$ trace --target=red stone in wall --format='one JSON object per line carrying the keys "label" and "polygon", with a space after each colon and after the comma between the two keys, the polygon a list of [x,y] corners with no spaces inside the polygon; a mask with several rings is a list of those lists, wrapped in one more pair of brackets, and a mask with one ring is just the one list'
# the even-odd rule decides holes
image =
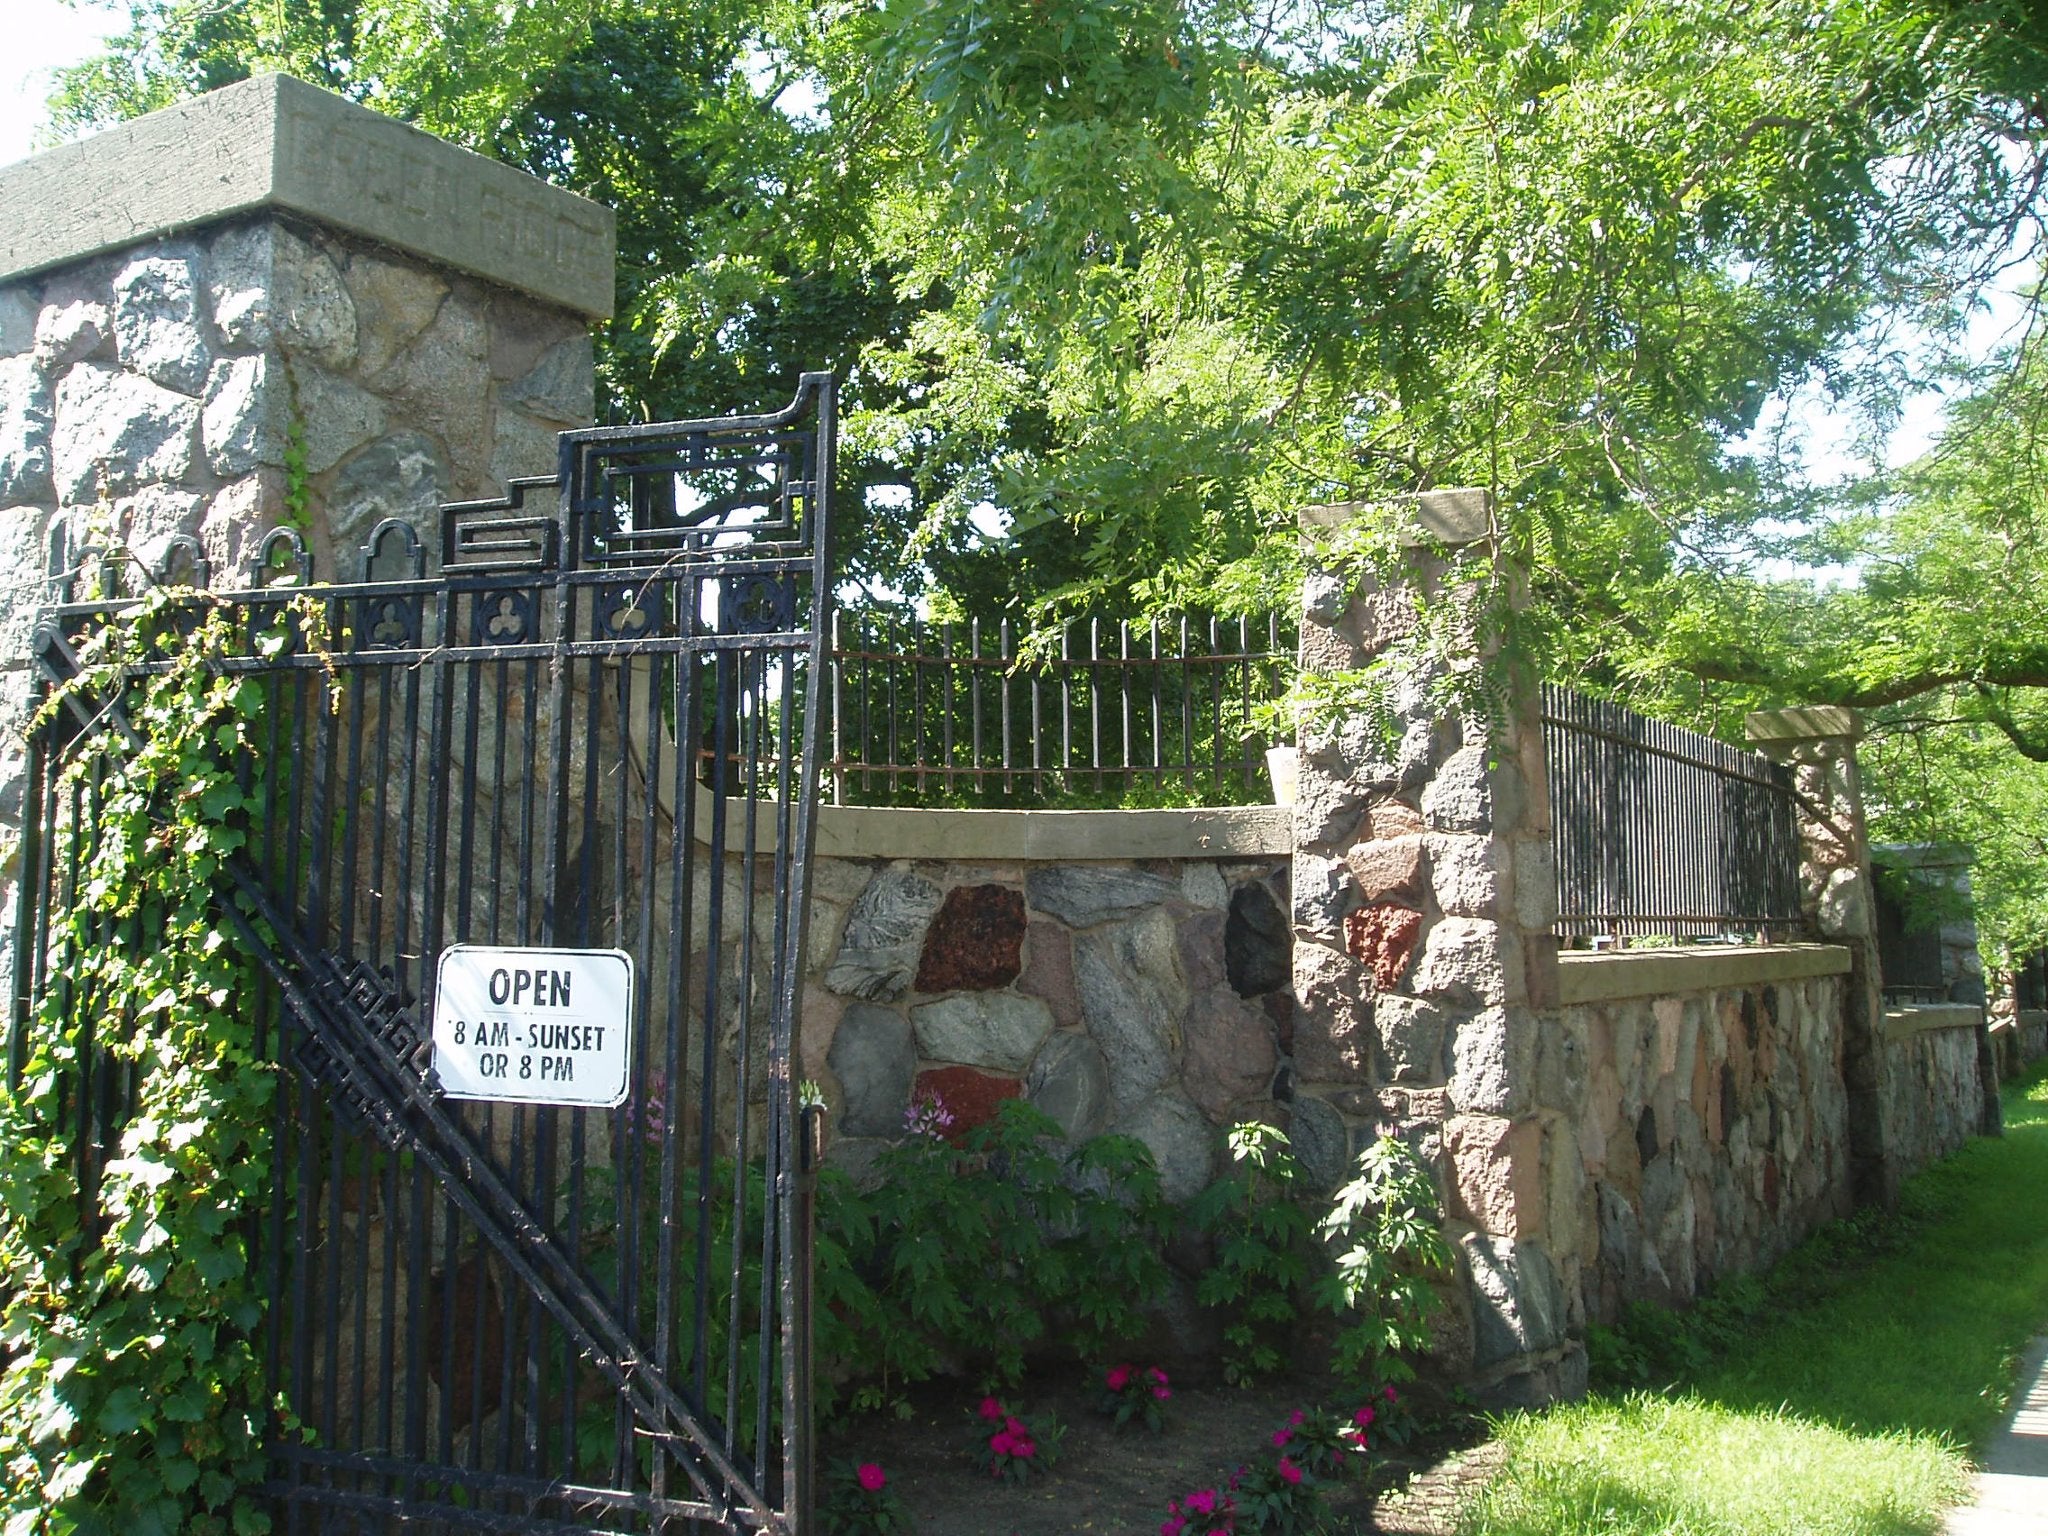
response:
{"label": "red stone in wall", "polygon": [[1359,908],[1345,915],[1344,922],[1346,951],[1368,967],[1379,990],[1392,990],[1406,971],[1421,932],[1422,914],[1403,908],[1381,905]]}
{"label": "red stone in wall", "polygon": [[996,884],[957,887],[950,891],[927,931],[914,986],[921,993],[995,989],[1009,985],[1019,974],[1026,921],[1024,892]]}
{"label": "red stone in wall", "polygon": [[970,1131],[993,1120],[1004,1101],[1022,1096],[1020,1079],[982,1072],[967,1066],[955,1065],[928,1069],[916,1074],[911,1097],[913,1105],[935,1094],[953,1119],[946,1137],[957,1144]]}

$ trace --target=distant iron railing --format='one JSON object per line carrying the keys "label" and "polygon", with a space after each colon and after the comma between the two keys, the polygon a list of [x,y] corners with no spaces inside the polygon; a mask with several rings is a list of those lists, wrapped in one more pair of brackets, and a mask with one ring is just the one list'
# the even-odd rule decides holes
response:
{"label": "distant iron railing", "polygon": [[834,804],[1048,806],[1264,803],[1272,793],[1256,711],[1281,695],[1292,660],[1295,641],[1276,616],[1222,620],[1181,616],[1142,623],[1090,621],[1063,626],[1055,643],[1026,650],[1009,620],[925,623],[854,611],[835,615],[829,654],[826,793]]}
{"label": "distant iron railing", "polygon": [[1789,769],[1705,735],[1546,683],[1542,697],[1542,722],[1548,762],[1559,906],[1556,931],[1562,936],[1661,934],[1697,937],[1793,929],[1800,923],[1800,844],[1795,795]]}

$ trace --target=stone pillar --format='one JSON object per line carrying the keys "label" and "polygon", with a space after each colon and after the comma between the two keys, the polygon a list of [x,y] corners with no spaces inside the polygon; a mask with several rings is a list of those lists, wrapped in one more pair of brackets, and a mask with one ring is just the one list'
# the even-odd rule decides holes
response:
{"label": "stone pillar", "polygon": [[[1518,685],[1504,719],[1493,723],[1441,711],[1433,696],[1442,663],[1416,661],[1387,681],[1388,717],[1304,722],[1294,826],[1295,1115],[1343,1115],[1355,1146],[1393,1129],[1438,1166],[1458,1267],[1438,1349],[1439,1365],[1496,1404],[1534,1403],[1584,1390],[1580,1273],[1583,1188],[1552,1188],[1554,1171],[1579,1169],[1567,1105],[1543,1103],[1544,1058],[1558,1053],[1555,881],[1543,745],[1533,686]],[[1492,577],[1491,502],[1482,492],[1452,491],[1415,497],[1401,573],[1390,581],[1314,569],[1305,583],[1300,660],[1306,673],[1329,674],[1364,669],[1417,629],[1416,597],[1476,569]],[[1309,509],[1304,528],[1335,528],[1355,513],[1350,506]]]}
{"label": "stone pillar", "polygon": [[85,547],[124,548],[154,571],[181,538],[203,551],[215,587],[245,586],[258,539],[279,523],[302,531],[319,580],[361,576],[364,540],[384,517],[400,517],[436,552],[441,501],[501,495],[508,477],[555,473],[555,433],[592,420],[591,325],[612,311],[614,240],[612,211],[285,76],[268,76],[232,86],[0,169],[0,845],[0,896],[13,906],[29,639],[36,611]]}
{"label": "stone pillar", "polygon": [[1863,732],[1861,717],[1849,708],[1822,706],[1751,713],[1746,719],[1747,736],[1767,757],[1793,768],[1800,801],[1802,911],[1814,936],[1849,949],[1852,965],[1844,980],[1843,1059],[1852,1176],[1856,1203],[1888,1205],[1896,1198],[1902,1173],[1885,1125],[1882,977],[1876,947],[1876,908],[1871,860],[1855,747]]}

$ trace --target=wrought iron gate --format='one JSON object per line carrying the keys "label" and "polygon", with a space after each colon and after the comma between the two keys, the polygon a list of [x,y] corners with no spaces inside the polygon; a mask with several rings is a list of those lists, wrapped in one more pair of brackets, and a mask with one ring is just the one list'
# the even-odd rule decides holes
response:
{"label": "wrought iron gate", "polygon": [[[341,561],[355,579],[316,586],[307,538],[287,528],[268,535],[246,582],[209,599],[232,612],[239,643],[217,665],[263,678],[270,702],[250,771],[262,797],[246,861],[223,881],[222,917],[258,955],[267,986],[257,1037],[279,1072],[273,1189],[256,1238],[269,1301],[263,1342],[272,1397],[290,1405],[268,1444],[281,1530],[810,1531],[808,1124],[792,1074],[814,794],[833,409],[831,378],[810,374],[780,414],[564,434],[557,479],[516,482],[504,500],[445,507],[434,556],[411,525],[391,519]],[[454,944],[623,950],[637,978],[626,1096],[614,1109],[456,1100],[443,1093],[431,1038],[437,957]],[[44,990],[49,916],[67,902],[76,868],[53,856],[94,807],[56,789],[66,733],[121,727],[119,700],[72,699],[74,718],[32,743],[16,1017]],[[46,611],[34,648],[46,687],[74,678],[83,641],[125,606],[120,581]],[[102,1159],[123,1123],[119,1083],[108,1074],[76,1094]],[[207,587],[199,546],[185,541],[151,579]]]}

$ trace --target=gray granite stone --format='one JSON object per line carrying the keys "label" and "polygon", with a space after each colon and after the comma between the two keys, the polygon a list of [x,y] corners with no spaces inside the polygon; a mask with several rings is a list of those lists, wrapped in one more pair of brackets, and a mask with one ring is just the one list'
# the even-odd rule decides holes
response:
{"label": "gray granite stone", "polygon": [[1296,1096],[1290,1110],[1289,1143],[1309,1187],[1318,1192],[1329,1192],[1343,1182],[1349,1170],[1350,1140],[1348,1128],[1338,1111],[1321,1099],[1307,1094]]}
{"label": "gray granite stone", "polygon": [[72,284],[64,292],[48,295],[36,322],[34,349],[39,363],[53,372],[88,359],[111,358],[113,329],[107,304],[99,289],[89,293]]}
{"label": "gray granite stone", "polygon": [[307,368],[294,373],[297,385],[293,406],[305,444],[305,468],[309,474],[322,474],[385,432],[387,416],[385,403],[374,394],[320,368]]}
{"label": "gray granite stone", "polygon": [[253,224],[230,228],[215,238],[207,254],[205,288],[216,332],[229,350],[239,352],[267,349],[273,339],[272,300],[275,225],[267,219]]}
{"label": "gray granite stone", "polygon": [[0,285],[0,357],[12,357],[33,349],[38,307],[26,284]]}
{"label": "gray granite stone", "polygon": [[1048,913],[1075,928],[1085,928],[1179,897],[1179,883],[1129,868],[1065,865],[1032,870],[1025,882],[1030,907]]}
{"label": "gray granite stone", "polygon": [[841,1088],[841,1110],[837,1130],[850,1137],[888,1137],[900,1135],[917,1065],[911,1025],[896,1010],[865,1004],[848,1006],[834,1034],[827,1061]]}
{"label": "gray granite stone", "polygon": [[1428,1087],[1444,1079],[1447,1037],[1457,1017],[1434,1002],[1390,992],[1374,997],[1372,1014],[1385,1071],[1394,1083]]}
{"label": "gray granite stone", "polygon": [[1084,1035],[1063,1032],[1052,1035],[1040,1050],[1024,1080],[1024,1094],[1029,1102],[1060,1124],[1069,1138],[1082,1141],[1099,1133],[1107,1123],[1112,1105],[1107,1062],[1101,1049]]}
{"label": "gray granite stone", "polygon": [[1162,1194],[1175,1205],[1187,1202],[1207,1186],[1214,1172],[1217,1134],[1195,1106],[1174,1092],[1163,1092],[1145,1099],[1111,1127],[1116,1133],[1131,1136],[1145,1144],[1160,1172]]}
{"label": "gray granite stone", "polygon": [[1340,576],[1332,572],[1312,571],[1303,579],[1302,596],[1303,614],[1324,625],[1335,624],[1350,601],[1350,585]]}
{"label": "gray granite stone", "polygon": [[1018,1073],[1025,1069],[1053,1029],[1052,1011],[1042,999],[1005,992],[982,991],[961,993],[912,1008],[911,1017],[921,1057],[929,1061],[977,1066],[1005,1073]]}
{"label": "gray granite stone", "polygon": [[830,991],[874,1001],[896,999],[908,989],[918,963],[926,929],[944,897],[940,887],[907,870],[886,869],[876,874],[850,910],[838,954],[823,980]]}
{"label": "gray granite stone", "polygon": [[1520,1008],[1489,1007],[1460,1021],[1452,1042],[1453,1065],[1449,1086],[1450,1102],[1461,1112],[1506,1116],[1518,1115],[1532,1104],[1535,1082],[1537,1022],[1535,1016]]}
{"label": "gray granite stone", "polygon": [[272,318],[278,343],[289,354],[308,357],[328,367],[344,368],[356,361],[358,346],[358,320],[353,300],[335,262],[317,246],[281,227],[273,235]]}
{"label": "gray granite stone", "polygon": [[587,336],[577,336],[552,347],[531,371],[502,390],[500,398],[559,428],[588,425],[594,416],[594,365],[592,340]]}
{"label": "gray granite stone", "polygon": [[282,466],[285,446],[285,393],[268,356],[258,354],[225,359],[214,363],[206,387],[202,413],[202,432],[208,464],[221,478],[235,478],[261,465]]}
{"label": "gray granite stone", "polygon": [[113,279],[113,322],[119,360],[125,368],[187,395],[199,395],[207,380],[210,357],[199,327],[197,286],[190,258],[180,256],[148,256],[128,262]]}
{"label": "gray granite stone", "polygon": [[46,379],[30,354],[0,359],[0,507],[49,500],[53,494],[51,443],[54,400]]}
{"label": "gray granite stone", "polygon": [[82,363],[67,371],[57,386],[52,443],[56,488],[63,503],[90,505],[103,489],[114,495],[150,482],[177,482],[191,472],[195,458],[200,402],[139,377],[92,363]]}
{"label": "gray granite stone", "polygon": [[405,521],[425,537],[435,530],[439,505],[449,498],[447,471],[433,442],[416,432],[402,432],[371,443],[340,466],[327,499],[329,531],[337,550],[349,551],[349,559],[383,520],[395,517]]}
{"label": "gray granite stone", "polygon": [[1173,1074],[1178,1044],[1177,1022],[1186,1004],[1185,988],[1176,971],[1172,924],[1162,912],[1078,936],[1074,948],[1075,977],[1084,1021],[1105,1055],[1113,1097],[1119,1106],[1129,1107],[1153,1092]]}
{"label": "gray granite stone", "polygon": [[1481,1232],[1468,1232],[1458,1239],[1469,1266],[1475,1332],[1474,1367],[1482,1371],[1523,1355],[1540,1353],[1562,1344],[1565,1337],[1565,1300],[1555,1271],[1541,1245],[1532,1240],[1517,1241]]}

